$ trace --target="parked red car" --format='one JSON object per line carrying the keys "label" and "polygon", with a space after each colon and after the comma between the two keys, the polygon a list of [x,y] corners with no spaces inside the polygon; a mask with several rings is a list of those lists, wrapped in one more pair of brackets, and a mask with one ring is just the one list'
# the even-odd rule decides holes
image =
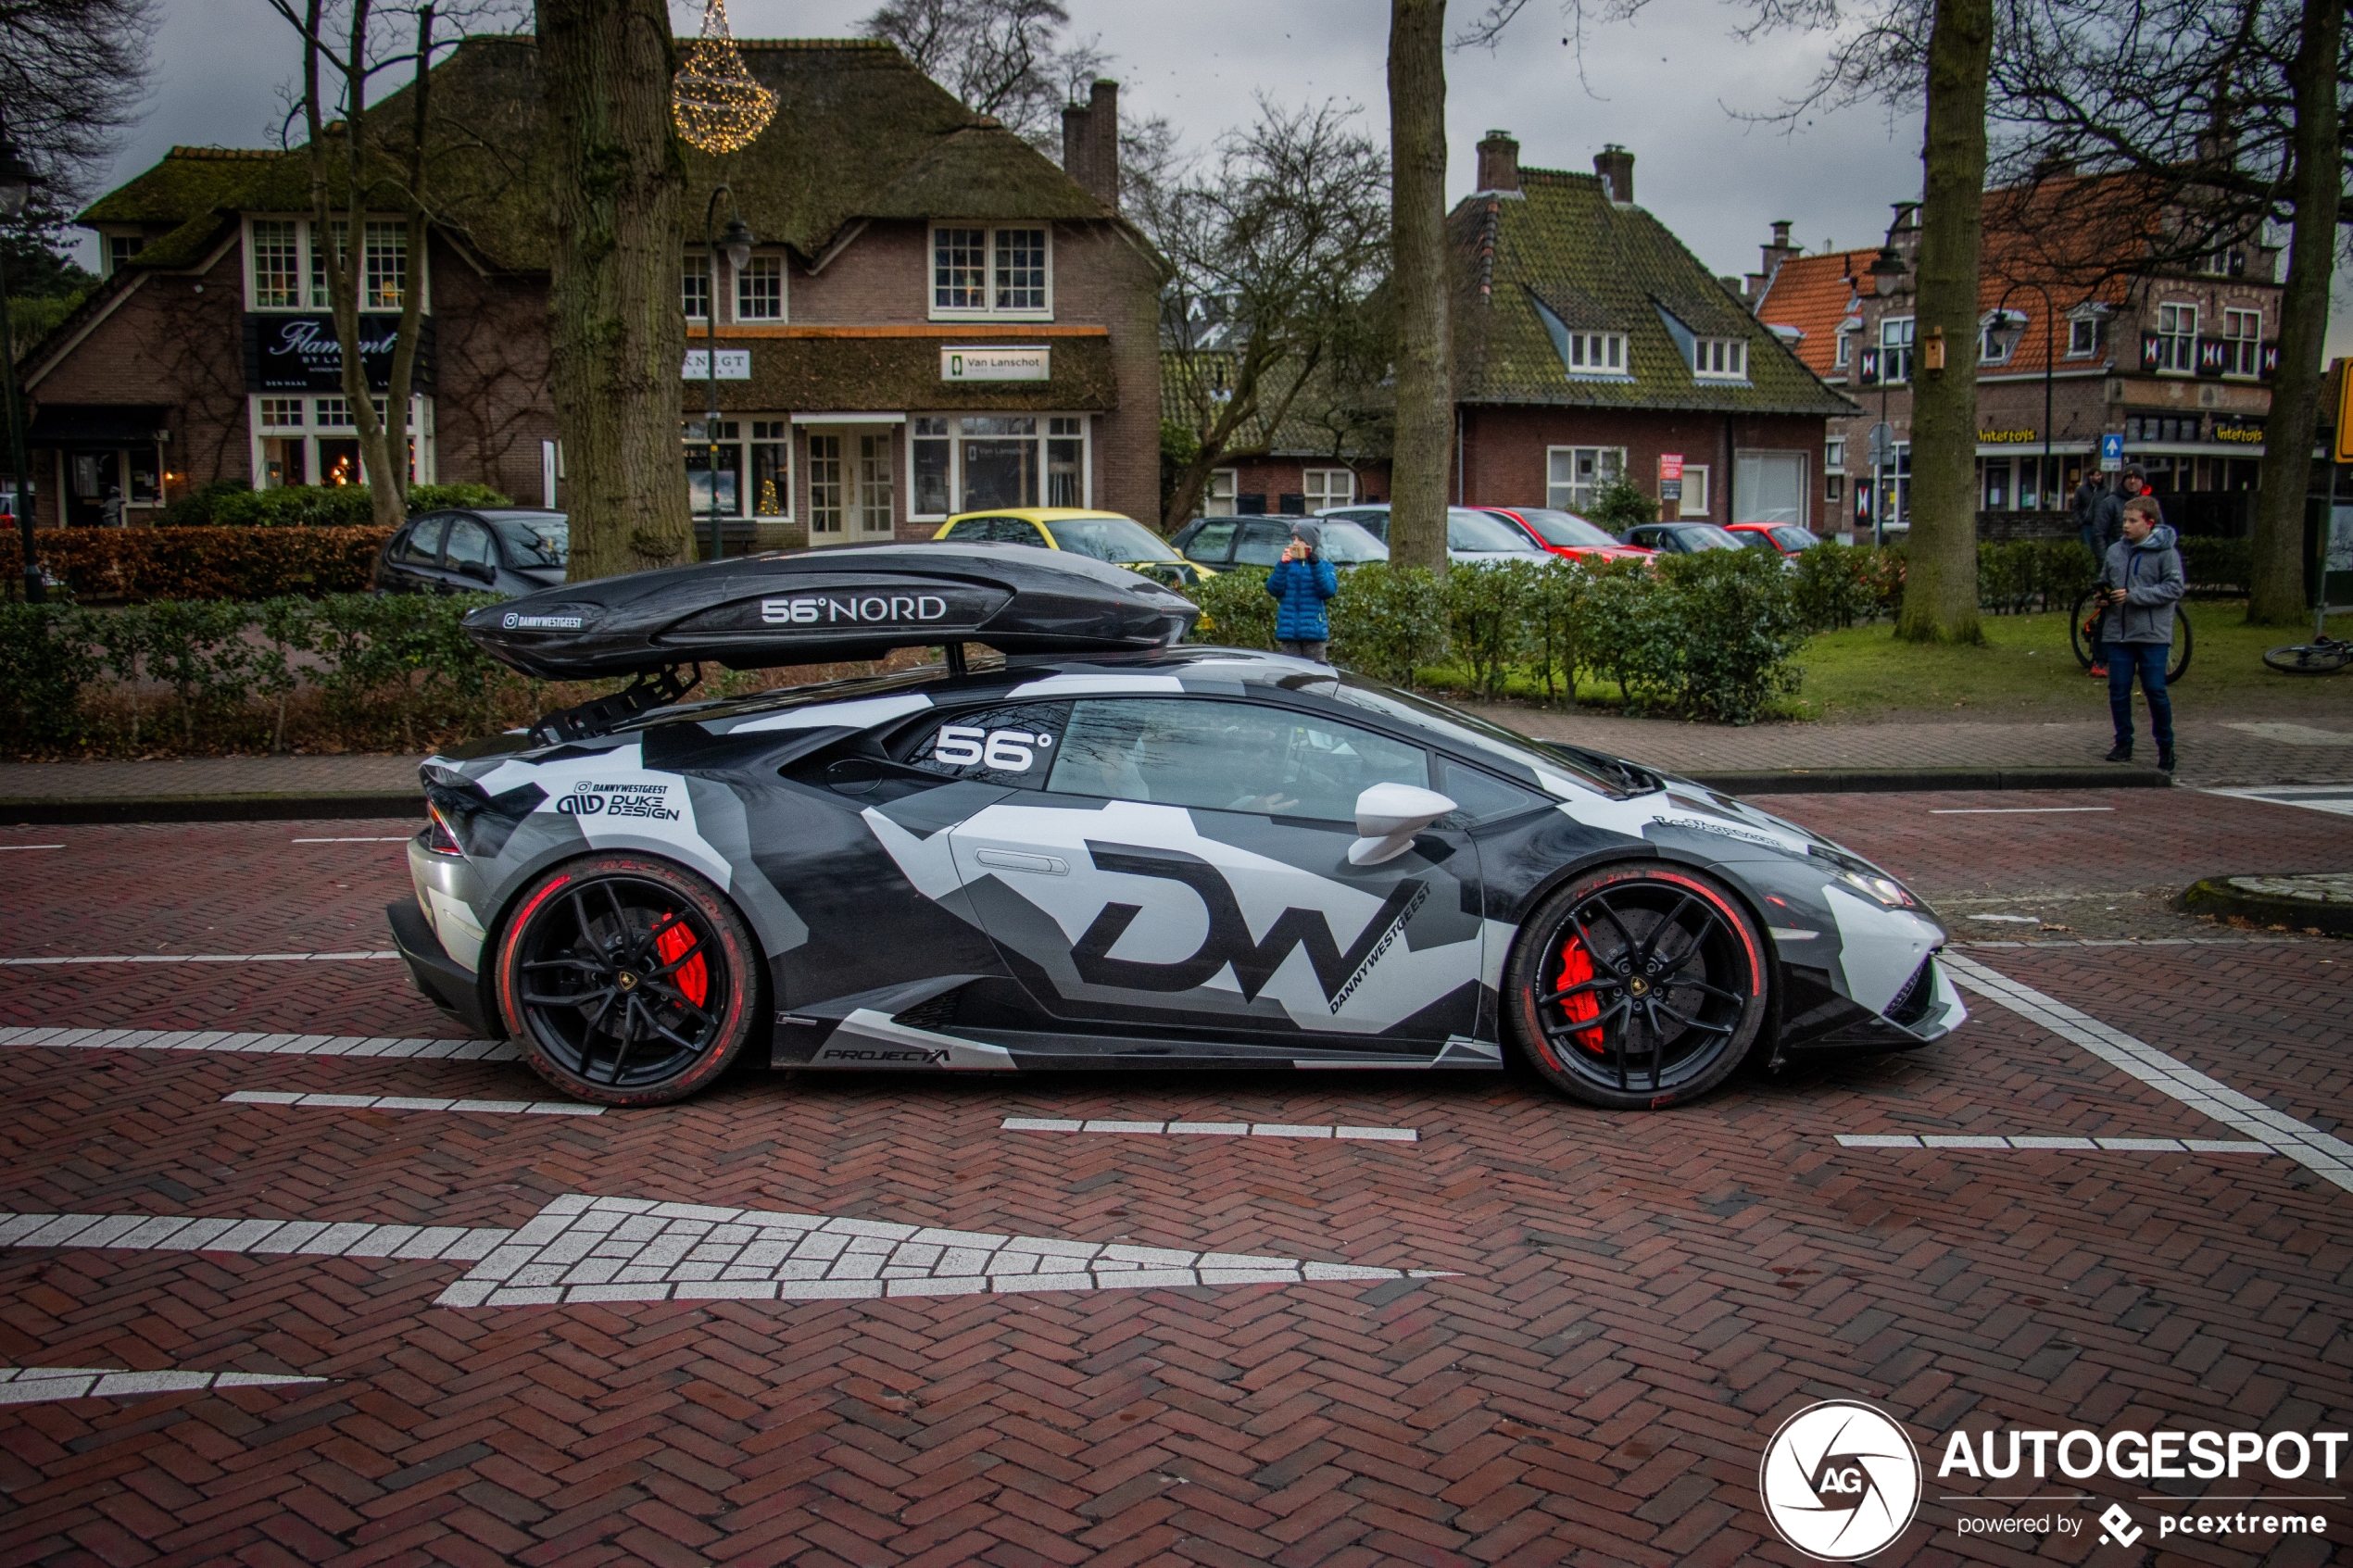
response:
{"label": "parked red car", "polygon": [[1758,547],[1753,542],[1760,539],[1768,546],[1784,556],[1794,556],[1806,549],[1825,543],[1823,537],[1808,529],[1793,523],[1738,522],[1727,525],[1727,530],[1753,547]]}
{"label": "parked red car", "polygon": [[1578,515],[1559,508],[1523,507],[1505,508],[1489,507],[1478,508],[1515,525],[1552,553],[1576,558],[1608,559],[1648,558],[1656,552],[1623,544],[1605,530]]}

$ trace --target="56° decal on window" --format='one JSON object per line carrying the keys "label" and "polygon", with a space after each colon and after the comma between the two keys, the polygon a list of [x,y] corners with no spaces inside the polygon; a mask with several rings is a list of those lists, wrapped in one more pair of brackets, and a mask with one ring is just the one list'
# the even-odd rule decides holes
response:
{"label": "56\u00b0 decal on window", "polygon": [[1051,734],[1015,729],[986,730],[974,726],[944,725],[939,732],[933,754],[935,761],[952,766],[982,765],[996,771],[1025,772],[1053,745]]}

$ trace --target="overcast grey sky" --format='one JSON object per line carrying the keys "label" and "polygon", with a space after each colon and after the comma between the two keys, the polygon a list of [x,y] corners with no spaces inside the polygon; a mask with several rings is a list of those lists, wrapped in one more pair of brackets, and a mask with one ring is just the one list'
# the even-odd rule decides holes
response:
{"label": "overcast grey sky", "polygon": [[[1822,56],[1819,38],[1791,34],[1743,44],[1730,33],[1743,9],[1718,0],[1655,0],[1639,19],[1589,34],[1580,70],[1554,0],[1532,0],[1497,50],[1463,50],[1449,58],[1450,191],[1471,189],[1477,139],[1491,127],[1515,132],[1526,165],[1590,171],[1592,155],[1612,140],[1636,153],[1636,199],[1667,223],[1718,275],[1751,270],[1773,219],[1788,219],[1807,249],[1876,244],[1889,219],[1889,203],[1919,194],[1919,118],[1869,107],[1814,118],[1792,131],[1744,123],[1736,116],[1768,111],[1806,86]],[[1363,107],[1367,132],[1385,139],[1386,4],[1374,0],[1065,0],[1076,34],[1099,34],[1131,113],[1165,116],[1195,149],[1254,116],[1259,93],[1294,103],[1337,99]],[[260,0],[165,0],[152,107],[118,160],[117,182],[144,168],[174,144],[265,146],[274,132],[278,89],[298,64],[291,32]],[[731,0],[734,29],[740,37],[847,36],[875,0]],[[2353,294],[2342,277],[2330,352],[2353,354]],[[673,2],[673,23],[684,36],[698,27],[701,5]],[[1454,0],[1458,19],[1476,14],[1478,0]]]}

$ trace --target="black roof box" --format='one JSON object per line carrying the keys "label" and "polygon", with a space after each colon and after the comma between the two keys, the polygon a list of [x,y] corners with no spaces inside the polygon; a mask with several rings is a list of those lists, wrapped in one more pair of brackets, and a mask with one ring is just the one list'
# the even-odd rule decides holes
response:
{"label": "black roof box", "polygon": [[975,642],[1007,654],[1137,651],[1179,643],[1200,615],[1197,606],[1176,591],[1130,571],[1071,553],[1014,545],[945,543],[896,545],[744,557],[553,587],[470,612],[464,629],[493,657],[525,674],[552,681],[641,674],[701,661],[742,669],[878,658],[896,648]]}

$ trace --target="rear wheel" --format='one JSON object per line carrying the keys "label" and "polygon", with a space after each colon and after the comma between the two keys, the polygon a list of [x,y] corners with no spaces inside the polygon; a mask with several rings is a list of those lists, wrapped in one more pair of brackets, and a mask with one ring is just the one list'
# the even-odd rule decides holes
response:
{"label": "rear wheel", "polygon": [[2263,661],[2269,668],[2281,672],[2295,674],[2328,674],[2353,666],[2353,642],[2324,638],[2318,643],[2274,647],[2265,652]]}
{"label": "rear wheel", "polygon": [[1761,937],[1736,900],[1715,879],[1680,868],[1621,865],[1591,872],[1550,897],[1525,925],[1507,976],[1506,1004],[1529,1060],[1562,1090],[1589,1104],[1617,1110],[1662,1108],[1699,1097],[1729,1077],[1755,1042],[1767,1014],[1768,976]]}
{"label": "rear wheel", "polygon": [[686,1098],[714,1080],[743,1047],[756,1016],[757,953],[745,922],[725,898],[699,876],[649,857],[605,856],[571,862],[547,873],[525,893],[499,947],[496,975],[500,1010],[535,1071],[574,1098],[616,1107],[664,1103]]}

